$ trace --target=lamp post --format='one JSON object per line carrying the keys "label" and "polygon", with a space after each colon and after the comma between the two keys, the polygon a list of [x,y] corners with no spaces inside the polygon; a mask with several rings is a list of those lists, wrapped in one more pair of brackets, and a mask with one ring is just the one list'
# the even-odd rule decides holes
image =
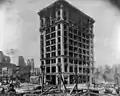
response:
{"label": "lamp post", "polygon": [[46,66],[42,65],[41,66],[42,78],[42,90],[41,90],[43,93],[44,83],[44,77],[45,67]]}

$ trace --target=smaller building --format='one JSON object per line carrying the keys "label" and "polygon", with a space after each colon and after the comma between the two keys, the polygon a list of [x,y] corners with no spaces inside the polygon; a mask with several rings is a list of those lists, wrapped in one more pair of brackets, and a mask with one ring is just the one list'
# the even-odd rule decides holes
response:
{"label": "smaller building", "polygon": [[40,74],[40,68],[34,68],[34,70],[31,70],[31,75],[34,76],[39,76]]}

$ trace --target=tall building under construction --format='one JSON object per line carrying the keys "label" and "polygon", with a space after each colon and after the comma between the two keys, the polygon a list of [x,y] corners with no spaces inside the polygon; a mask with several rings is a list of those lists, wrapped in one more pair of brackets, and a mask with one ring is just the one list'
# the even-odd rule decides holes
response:
{"label": "tall building under construction", "polygon": [[[61,64],[62,74],[63,78],[66,82],[64,83],[68,84],[72,84],[74,83],[75,71],[77,71],[78,81],[78,83],[81,83],[92,82],[92,77],[94,66],[94,50],[93,52],[94,45],[93,40],[94,36],[93,31],[93,25],[95,21],[90,17],[64,0],[58,0],[49,6],[43,9],[39,12],[38,13],[40,17],[40,64],[45,66],[45,79],[51,79],[53,85],[54,84],[58,84],[59,82],[58,66],[56,65]],[[77,68],[74,67],[77,66]]]}

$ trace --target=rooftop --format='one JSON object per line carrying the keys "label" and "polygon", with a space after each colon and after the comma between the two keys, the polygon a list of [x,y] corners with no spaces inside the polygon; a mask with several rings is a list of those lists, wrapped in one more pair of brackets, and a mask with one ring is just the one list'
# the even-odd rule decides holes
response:
{"label": "rooftop", "polygon": [[45,13],[47,13],[51,11],[49,10],[54,10],[58,8],[62,5],[64,7],[68,7],[66,8],[70,9],[71,12],[71,10],[76,12],[87,18],[92,19],[91,17],[84,13],[74,6],[66,1],[67,0],[57,0],[57,1],[53,3],[47,7],[44,8],[37,13],[41,16]]}

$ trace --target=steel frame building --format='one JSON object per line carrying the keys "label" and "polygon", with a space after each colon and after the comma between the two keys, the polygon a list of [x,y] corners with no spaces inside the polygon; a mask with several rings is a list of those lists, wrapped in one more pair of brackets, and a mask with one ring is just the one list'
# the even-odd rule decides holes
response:
{"label": "steel frame building", "polygon": [[60,83],[57,64],[59,63],[61,64],[62,74],[66,84],[74,84],[75,66],[77,66],[78,79],[78,83],[85,83],[88,81],[92,82],[92,76],[94,69],[94,51],[93,46],[94,48],[94,41],[93,43],[94,38],[93,29],[93,25],[95,21],[90,17],[79,10],[66,1],[64,0],[58,0],[49,6],[43,9],[39,12],[38,13],[40,17],[40,64],[45,66],[45,79],[50,79],[52,80],[52,84],[58,84]]}

